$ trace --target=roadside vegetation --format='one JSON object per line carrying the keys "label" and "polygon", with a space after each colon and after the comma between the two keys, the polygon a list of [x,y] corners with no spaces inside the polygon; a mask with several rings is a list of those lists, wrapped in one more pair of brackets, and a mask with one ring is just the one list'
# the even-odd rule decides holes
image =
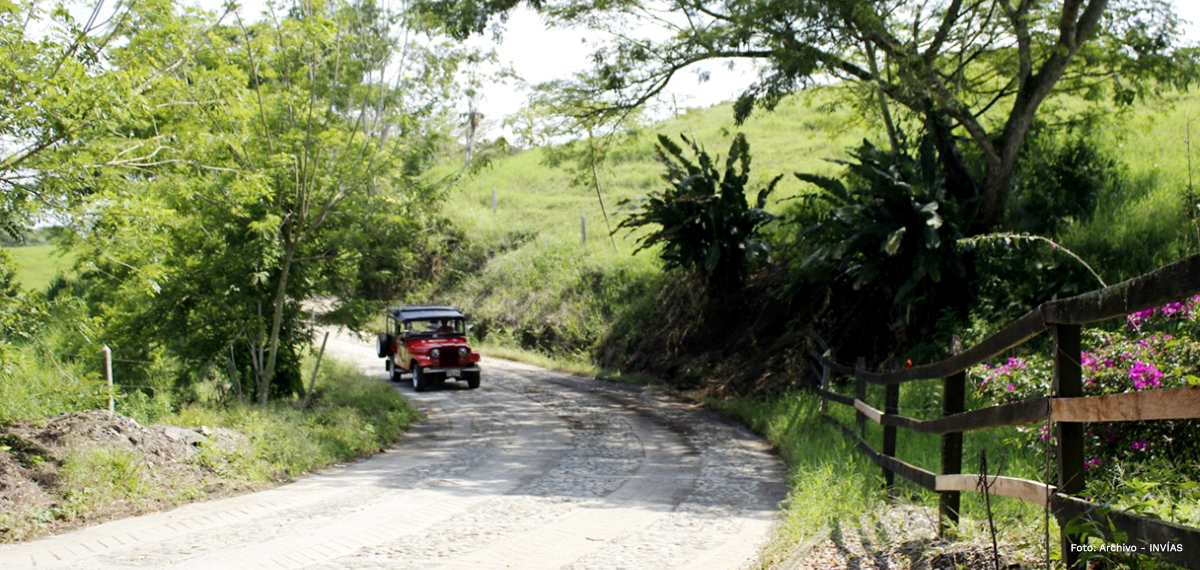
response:
{"label": "roadside vegetation", "polygon": [[[60,377],[19,388],[7,382],[0,407],[0,473],[0,542],[17,541],[123,516],[155,511],[179,504],[250,491],[291,480],[331,464],[363,458],[391,446],[420,415],[392,386],[363,377],[353,365],[325,359],[307,408],[301,409],[296,402],[276,401],[264,407],[249,401],[224,401],[213,385],[200,385],[183,394],[166,386],[147,394],[136,387],[118,386],[116,414],[107,413],[107,388],[82,366],[71,367],[82,376],[72,381]],[[45,389],[57,389],[55,394],[38,393]],[[69,396],[63,386],[74,385]],[[33,403],[20,396],[34,396]]]}
{"label": "roadside vegetation", "polygon": [[[325,319],[354,323],[373,313],[372,295],[421,278],[393,268],[436,255],[443,233],[420,231],[437,223],[436,184],[423,179],[449,129],[444,120],[458,91],[453,76],[468,53],[411,27],[413,23],[370,2],[315,1],[272,7],[273,15],[240,13],[232,3],[217,14],[168,2],[71,4],[51,9],[35,2],[0,3],[0,76],[6,86],[0,126],[0,231],[5,249],[0,254],[0,540],[19,540],[60,529],[284,481],[330,464],[362,457],[394,444],[417,413],[393,388],[326,359],[313,386],[312,336]],[[115,414],[111,414],[101,348],[112,348]],[[323,319],[301,304],[317,297],[336,299]]]}

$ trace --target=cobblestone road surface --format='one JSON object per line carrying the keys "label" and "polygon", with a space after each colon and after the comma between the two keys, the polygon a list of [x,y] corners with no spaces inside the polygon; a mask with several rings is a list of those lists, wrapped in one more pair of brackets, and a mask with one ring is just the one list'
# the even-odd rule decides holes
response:
{"label": "cobblestone road surface", "polygon": [[[482,387],[464,390],[456,382],[418,395],[407,384],[397,386],[428,416],[393,449],[361,462],[330,470],[275,489],[132,518],[22,544],[0,546],[0,569],[339,569],[737,569],[753,565],[776,520],[776,506],[785,493],[783,466],[761,441],[745,429],[656,391],[585,379],[485,357]],[[330,354],[360,363],[364,370],[386,382],[380,359],[374,358],[372,347],[342,334],[330,337]]]}

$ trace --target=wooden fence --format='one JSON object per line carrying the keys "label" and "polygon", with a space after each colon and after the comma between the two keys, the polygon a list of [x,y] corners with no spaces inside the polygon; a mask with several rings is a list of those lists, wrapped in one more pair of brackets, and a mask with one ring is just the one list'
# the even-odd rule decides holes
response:
{"label": "wooden fence", "polygon": [[[840,428],[870,458],[883,469],[887,486],[892,486],[896,474],[927,490],[939,493],[940,533],[958,521],[961,492],[979,492],[980,475],[962,474],[963,432],[1050,420],[1054,423],[1057,440],[1057,481],[1055,485],[1011,477],[988,477],[990,494],[1034,503],[1050,509],[1062,527],[1062,558],[1068,568],[1080,568],[1079,535],[1066,533],[1069,521],[1093,521],[1091,532],[1110,542],[1139,547],[1139,552],[1194,570],[1200,570],[1200,529],[1117,510],[1073,496],[1084,489],[1084,423],[1184,419],[1200,419],[1200,385],[1088,397],[1083,396],[1080,336],[1082,324],[1124,316],[1200,293],[1200,254],[1103,290],[1043,304],[975,346],[936,363],[882,373],[867,371],[861,358],[853,367],[813,353],[823,372],[820,387],[822,418]],[[966,370],[1029,341],[1047,330],[1053,332],[1054,370],[1051,396],[965,411]],[[942,379],[942,417],[923,420],[898,415],[900,386],[911,381]],[[896,458],[897,428],[941,436],[941,474],[936,474]],[[855,408],[857,431],[825,414],[829,401]],[[829,391],[835,375],[853,375],[856,389],[854,398]],[[867,420],[883,425],[882,451],[874,450],[864,438]],[[872,407],[867,401],[867,384],[885,386],[884,410]]]}

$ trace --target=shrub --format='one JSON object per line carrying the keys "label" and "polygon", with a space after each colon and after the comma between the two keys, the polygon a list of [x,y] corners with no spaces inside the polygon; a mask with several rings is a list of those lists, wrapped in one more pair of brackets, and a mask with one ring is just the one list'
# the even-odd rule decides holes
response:
{"label": "shrub", "polygon": [[[1200,300],[1198,296],[1129,315],[1124,326],[1114,330],[1090,329],[1084,331],[1084,348],[1081,359],[1085,395],[1099,395],[1200,384]],[[1200,443],[1194,436],[1199,422],[1192,420],[1088,424],[1085,431],[1086,468],[1089,472],[1089,492],[1097,498],[1124,501],[1128,508],[1171,504],[1171,500],[1147,499],[1142,494],[1128,495],[1129,485],[1112,481],[1125,481],[1128,475],[1136,473],[1145,478],[1156,477],[1194,479],[1200,474]],[[1049,394],[1052,378],[1052,361],[1044,356],[1010,357],[1003,361],[973,368],[979,395],[994,403],[1017,401]],[[1048,425],[1021,429],[1025,436],[1018,443],[1033,450],[1043,450],[1053,437]],[[1171,493],[1183,490],[1164,488],[1163,492]]]}
{"label": "shrub", "polygon": [[626,206],[634,205],[632,213],[619,224],[618,228],[634,229],[651,226],[656,228],[638,240],[638,251],[662,244],[660,255],[666,269],[678,267],[699,272],[707,276],[709,285],[719,289],[738,288],[745,279],[745,263],[750,260],[769,257],[769,246],[760,236],[761,228],[776,217],[764,210],[767,199],[781,178],[777,177],[758,193],[753,208],[747,203],[745,194],[749,177],[750,157],[749,146],[743,134],[737,134],[731,144],[723,177],[707,153],[694,141],[681,136],[697,157],[698,165],[685,158],[682,148],[661,134],[655,150],[658,160],[668,169],[663,178],[669,185],[669,190],[654,192],[640,201],[621,201]]}
{"label": "shrub", "polygon": [[851,152],[854,161],[831,160],[848,168],[844,181],[819,175],[796,173],[797,177],[823,190],[815,196],[827,204],[827,212],[801,231],[820,244],[805,265],[831,266],[853,279],[855,289],[868,284],[886,291],[895,302],[912,302],[933,293],[931,284],[939,283],[944,275],[965,276],[965,269],[956,241],[963,237],[963,214],[947,191],[932,149],[926,144],[916,159],[901,153],[886,153],[864,139],[862,146]]}

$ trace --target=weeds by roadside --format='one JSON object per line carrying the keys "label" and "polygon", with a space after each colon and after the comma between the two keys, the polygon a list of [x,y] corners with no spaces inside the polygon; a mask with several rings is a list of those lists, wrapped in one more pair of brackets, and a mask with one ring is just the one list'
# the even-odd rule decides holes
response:
{"label": "weeds by roadside", "polygon": [[149,425],[149,421],[100,411],[66,413],[44,419],[18,421],[0,432],[0,543],[23,540],[45,534],[212,497],[255,489],[286,481],[325,466],[370,455],[393,444],[419,414],[394,388],[383,382],[363,377],[346,364],[328,360],[323,366],[309,409],[301,412],[293,401],[279,400],[266,407],[240,403],[191,403]]}

